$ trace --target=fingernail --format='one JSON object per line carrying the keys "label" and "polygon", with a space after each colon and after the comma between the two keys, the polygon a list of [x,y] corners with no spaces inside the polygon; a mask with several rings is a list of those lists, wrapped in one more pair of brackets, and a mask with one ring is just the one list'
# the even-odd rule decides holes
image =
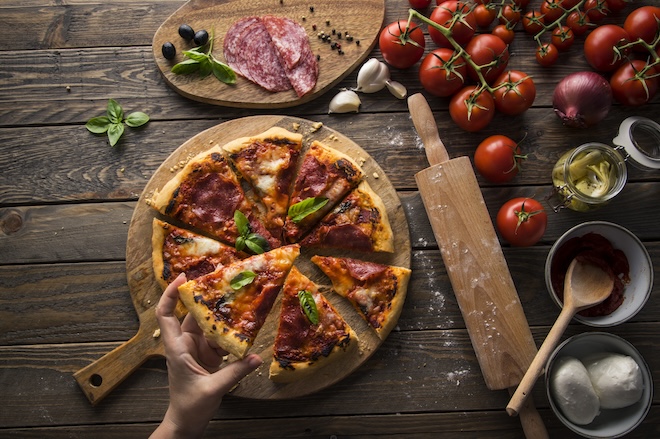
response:
{"label": "fingernail", "polygon": [[254,354],[248,357],[248,363],[251,367],[256,368],[263,364],[263,360],[258,355]]}

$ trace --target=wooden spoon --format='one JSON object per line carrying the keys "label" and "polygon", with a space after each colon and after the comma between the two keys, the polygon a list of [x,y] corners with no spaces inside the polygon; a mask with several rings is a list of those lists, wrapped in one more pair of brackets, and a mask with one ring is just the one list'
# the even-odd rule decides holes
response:
{"label": "wooden spoon", "polygon": [[589,262],[575,258],[570,264],[566,274],[564,289],[563,307],[557,319],[513,395],[506,409],[509,416],[516,416],[539,376],[542,374],[544,366],[551,353],[559,342],[562,335],[575,314],[581,310],[603,302],[611,293],[613,288],[613,280],[602,268]]}

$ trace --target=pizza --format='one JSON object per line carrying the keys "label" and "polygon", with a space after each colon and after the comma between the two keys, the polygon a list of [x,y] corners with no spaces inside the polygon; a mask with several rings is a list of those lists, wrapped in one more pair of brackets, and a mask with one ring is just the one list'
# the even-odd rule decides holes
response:
{"label": "pizza", "polygon": [[190,280],[179,287],[180,298],[190,313],[195,319],[207,338],[215,342],[223,349],[239,358],[243,358],[249,349],[266,319],[295,260],[299,256],[300,248],[297,244],[285,246],[235,262],[196,279]]}
{"label": "pizza", "polygon": [[216,145],[192,158],[173,178],[168,181],[160,191],[156,191],[148,203],[162,214],[205,232],[233,246],[241,234],[235,220],[236,211],[241,212],[248,221],[251,232],[263,237],[271,249],[279,247],[282,243],[270,234],[258,219],[259,213],[258,206],[248,197],[237,176],[231,167],[220,146]]}
{"label": "pizza", "polygon": [[[362,169],[348,155],[314,140],[305,155],[300,166],[292,191],[289,208],[284,227],[285,238],[287,242],[296,242],[352,190],[357,186],[364,176]],[[308,212],[309,205],[313,207],[314,211]],[[305,215],[300,215],[301,210]]]}
{"label": "pizza", "polygon": [[310,259],[330,278],[335,292],[348,299],[357,311],[376,332],[381,339],[385,339],[398,320],[404,303],[411,271],[407,268],[392,266],[349,258],[327,257],[317,255]]}
{"label": "pizza", "polygon": [[185,272],[187,280],[191,280],[213,271],[218,267],[230,264],[247,257],[248,255],[218,241],[154,218],[152,230],[152,261],[154,273],[157,281],[163,289],[181,274]]}
{"label": "pizza", "polygon": [[358,338],[355,332],[319,290],[318,286],[295,267],[290,271],[283,288],[279,322],[273,348],[273,360],[270,367],[269,378],[276,382],[289,382],[299,380],[313,374],[321,368],[338,361],[344,356],[354,355],[357,350]]}
{"label": "pizza", "polygon": [[379,196],[374,192],[366,181],[362,182],[316,225],[300,242],[302,246],[336,248],[366,252],[394,252],[394,241],[393,234],[384,204]]}
{"label": "pizza", "polygon": [[223,150],[228,153],[230,159],[242,177],[250,183],[263,204],[265,209],[263,220],[264,225],[274,237],[281,239],[289,202],[289,195],[302,145],[302,135],[278,127],[274,127],[259,135],[237,139],[223,146]]}

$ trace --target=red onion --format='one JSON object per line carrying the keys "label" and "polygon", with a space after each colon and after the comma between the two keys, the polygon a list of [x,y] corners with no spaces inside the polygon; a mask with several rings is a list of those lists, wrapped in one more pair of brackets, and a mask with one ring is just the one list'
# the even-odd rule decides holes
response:
{"label": "red onion", "polygon": [[597,73],[589,71],[581,71],[569,75],[562,79],[555,89],[553,96],[553,107],[556,115],[562,120],[565,125],[578,128],[594,125],[606,117],[612,104],[612,90],[610,84],[604,77]]}

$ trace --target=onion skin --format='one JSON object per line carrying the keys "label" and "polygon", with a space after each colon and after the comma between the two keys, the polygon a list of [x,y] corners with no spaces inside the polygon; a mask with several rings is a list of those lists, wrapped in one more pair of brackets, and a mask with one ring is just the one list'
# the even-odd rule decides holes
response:
{"label": "onion skin", "polygon": [[565,125],[577,128],[582,128],[594,125],[603,120],[608,114],[612,104],[613,96],[610,84],[604,77],[597,73],[589,71],[583,71],[570,74],[561,80],[554,90],[553,99],[553,106],[555,113]]}

